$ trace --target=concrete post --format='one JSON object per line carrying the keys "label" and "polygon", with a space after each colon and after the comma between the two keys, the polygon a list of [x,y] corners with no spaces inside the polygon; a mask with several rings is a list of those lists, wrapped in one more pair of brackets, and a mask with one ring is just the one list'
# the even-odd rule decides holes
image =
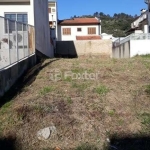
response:
{"label": "concrete post", "polygon": [[9,65],[11,65],[11,58],[10,45],[10,39],[9,26],[9,20],[7,18],[7,26],[8,38],[8,42],[9,54]]}
{"label": "concrete post", "polygon": [[149,31],[148,29],[149,33],[150,33],[150,0],[145,0],[145,2],[148,6],[148,15],[147,13],[148,17],[147,15],[148,23],[148,27]]}
{"label": "concrete post", "polygon": [[149,0],[148,5],[148,28],[149,30],[148,30],[150,34],[150,1],[150,0]]}
{"label": "concrete post", "polygon": [[19,61],[19,57],[18,44],[18,24],[15,20],[15,24],[16,36],[16,49],[17,61]]}

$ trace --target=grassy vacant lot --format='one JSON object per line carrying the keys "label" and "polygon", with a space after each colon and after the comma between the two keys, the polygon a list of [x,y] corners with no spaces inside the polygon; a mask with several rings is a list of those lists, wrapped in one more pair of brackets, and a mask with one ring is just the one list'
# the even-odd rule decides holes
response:
{"label": "grassy vacant lot", "polygon": [[[29,83],[22,88],[13,99],[6,98],[11,101],[4,104],[0,109],[0,145],[6,146],[10,144],[13,148],[13,142],[14,142],[17,150],[51,150],[58,146],[63,150],[116,150],[150,150],[150,57],[138,57],[131,59],[120,59],[122,60],[93,57],[83,57],[76,59],[60,59],[52,62],[50,59],[45,60],[39,70],[40,70]],[[85,79],[74,80],[70,77],[65,78],[63,77],[58,81],[52,81],[52,74],[59,71],[54,69],[59,69],[64,75],[67,71],[71,71],[75,74],[82,74],[86,72],[90,74],[100,72],[96,80],[83,80]],[[57,129],[57,134],[46,141],[39,141],[36,135],[37,131],[46,127],[52,126],[53,124]]]}

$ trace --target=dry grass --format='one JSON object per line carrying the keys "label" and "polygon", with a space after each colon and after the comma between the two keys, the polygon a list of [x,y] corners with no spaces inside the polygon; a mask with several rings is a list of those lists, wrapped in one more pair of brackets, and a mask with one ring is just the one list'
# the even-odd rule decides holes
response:
{"label": "dry grass", "polygon": [[[52,63],[46,67],[42,69],[36,77],[36,80],[31,85],[24,87],[14,100],[4,105],[0,110],[0,137],[5,137],[9,134],[15,135],[18,142],[17,149],[28,150],[50,150],[57,146],[65,150],[67,149],[84,150],[92,150],[103,149],[108,143],[106,139],[114,135],[118,135],[121,137],[130,135],[135,136],[146,135],[150,135],[150,57],[138,57],[131,59],[124,59],[120,60],[114,59],[104,59],[97,57],[83,57],[85,58],[71,59],[61,59]],[[62,78],[58,81],[54,81],[50,80],[50,72],[56,72],[52,69],[59,69],[63,74],[67,71],[71,71],[74,73],[78,73],[82,74],[86,71],[89,73],[95,73],[99,72],[98,80],[73,80],[70,78]],[[57,130],[57,136],[46,141],[38,141],[36,135],[37,131],[52,125],[56,126]],[[47,63],[52,60],[47,59],[43,64]],[[83,143],[90,143],[90,147],[89,145]]]}

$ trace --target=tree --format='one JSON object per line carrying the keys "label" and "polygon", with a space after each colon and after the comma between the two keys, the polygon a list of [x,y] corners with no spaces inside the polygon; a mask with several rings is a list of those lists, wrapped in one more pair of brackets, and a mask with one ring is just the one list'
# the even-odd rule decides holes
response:
{"label": "tree", "polygon": [[137,16],[138,15],[134,15],[134,16],[126,14],[122,12],[123,13],[114,13],[113,17],[108,14],[106,14],[102,12],[96,12],[92,15],[83,15],[78,17],[89,17],[87,18],[96,17],[100,17],[101,21],[102,29],[102,33],[113,34],[113,36],[117,37],[122,36],[120,37],[126,36],[126,31],[130,30],[131,24]]}

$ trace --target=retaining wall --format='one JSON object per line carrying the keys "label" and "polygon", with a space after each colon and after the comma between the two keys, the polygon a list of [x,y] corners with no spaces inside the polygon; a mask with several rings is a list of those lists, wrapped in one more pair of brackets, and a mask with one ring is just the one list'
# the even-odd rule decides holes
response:
{"label": "retaining wall", "polygon": [[36,57],[34,53],[33,55],[32,55],[21,61],[20,61],[17,63],[13,65],[8,67],[1,70],[0,71],[0,96],[1,98],[4,94],[6,92],[10,89],[12,85],[16,82],[18,78],[22,76],[24,72],[33,67],[36,63]]}
{"label": "retaining wall", "polygon": [[102,55],[100,56],[104,55],[110,57],[112,57],[112,41],[110,40],[84,40],[80,41],[57,41],[56,44],[56,55],[67,56],[73,56],[90,55]]}

